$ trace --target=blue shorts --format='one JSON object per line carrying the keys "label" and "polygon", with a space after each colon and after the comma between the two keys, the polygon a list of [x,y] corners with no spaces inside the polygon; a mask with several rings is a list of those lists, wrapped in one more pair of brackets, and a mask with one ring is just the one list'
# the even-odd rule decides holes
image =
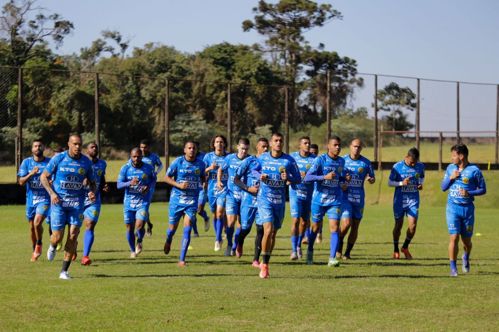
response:
{"label": "blue shorts", "polygon": [[255,220],[257,219],[258,215],[258,209],[257,207],[253,207],[246,205],[243,204],[241,207],[241,213],[240,218],[241,228],[246,230],[251,228]]}
{"label": "blue shorts", "polygon": [[124,223],[127,224],[133,224],[138,220],[143,221],[143,222],[148,220],[149,216],[149,214],[148,207],[144,207],[137,210],[129,210],[125,209],[124,212]]}
{"label": "blue shorts", "polygon": [[200,190],[198,197],[198,206],[202,206],[203,208],[207,201],[207,194],[206,190]]}
{"label": "blue shorts", "polygon": [[350,201],[351,207],[351,213],[352,219],[360,220],[363,218],[363,214],[364,206],[356,203],[351,203]]}
{"label": "blue shorts", "polygon": [[402,202],[394,202],[393,208],[394,216],[395,219],[399,219],[402,218],[407,215],[412,217],[416,219],[418,219],[418,217],[419,203],[414,204],[407,206],[403,206]]}
{"label": "blue shorts", "polygon": [[217,207],[220,207],[225,208],[226,202],[226,195],[224,192],[224,194],[216,196],[208,196],[208,200],[210,207],[211,212],[214,213],[215,213]]}
{"label": "blue shorts", "polygon": [[28,221],[34,220],[34,218],[36,214],[41,215],[45,217],[49,216],[50,212],[50,203],[48,202],[40,202],[32,206],[26,206],[26,217]]}
{"label": "blue shorts", "polygon": [[81,227],[84,218],[83,213],[83,208],[65,207],[61,207],[61,205],[51,205],[50,212],[50,216],[51,222],[50,220],[51,229],[55,231],[59,231],[64,229],[66,225],[73,225],[79,227]]}
{"label": "blue shorts", "polygon": [[277,230],[281,228],[283,222],[285,210],[285,204],[259,204],[257,210],[258,208],[258,217],[256,221],[257,225],[262,225],[269,222],[273,223],[273,227]]}
{"label": "blue shorts", "polygon": [[169,209],[169,223],[170,225],[174,225],[178,223],[184,214],[188,215],[191,221],[191,223],[195,223],[196,221],[197,208],[197,204],[187,205],[176,204],[175,202],[170,202]]}
{"label": "blue shorts", "polygon": [[85,220],[89,220],[93,223],[97,223],[99,218],[101,208],[101,204],[92,204],[90,205],[85,207],[84,214],[84,218]]}
{"label": "blue shorts", "polygon": [[239,215],[241,210],[242,198],[240,194],[232,195],[234,194],[230,193],[226,196],[226,201],[225,205],[226,209],[226,214],[229,215]]}
{"label": "blue shorts", "polygon": [[471,237],[473,235],[474,221],[474,204],[462,205],[448,203],[446,210],[446,216],[448,231],[450,235],[460,234],[462,237],[467,238]]}
{"label": "blue shorts", "polygon": [[351,203],[351,202],[347,201],[343,201],[341,205],[341,219],[351,219],[353,215],[353,207]]}
{"label": "blue shorts", "polygon": [[291,217],[294,218],[302,218],[307,221],[310,220],[311,204],[312,204],[311,200],[306,200],[298,199],[298,198],[294,196],[290,196],[290,205]]}
{"label": "blue shorts", "polygon": [[324,215],[326,215],[327,213],[328,220],[335,220],[339,221],[341,218],[341,205],[323,206],[313,203],[312,206],[312,222],[316,223],[321,222],[322,222]]}

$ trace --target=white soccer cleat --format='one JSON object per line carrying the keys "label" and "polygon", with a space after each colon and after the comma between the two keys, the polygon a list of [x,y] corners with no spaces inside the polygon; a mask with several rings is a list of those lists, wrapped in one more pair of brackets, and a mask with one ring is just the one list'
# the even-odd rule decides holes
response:
{"label": "white soccer cleat", "polygon": [[216,251],[216,252],[221,250],[221,242],[219,241],[215,241],[214,251]]}
{"label": "white soccer cleat", "polygon": [[338,267],[340,264],[339,260],[338,260],[335,258],[330,258],[328,264],[329,267]]}
{"label": "white soccer cleat", "polygon": [[47,257],[48,261],[53,261],[55,257],[56,253],[56,248],[53,248],[50,244],[47,252]]}
{"label": "white soccer cleat", "polygon": [[70,274],[66,271],[62,271],[59,276],[59,279],[65,280],[69,280],[72,278],[68,275]]}
{"label": "white soccer cleat", "polygon": [[138,256],[137,255],[135,252],[131,252],[130,254],[130,258],[133,259],[134,259]]}
{"label": "white soccer cleat", "polygon": [[135,254],[138,255],[142,252],[142,245],[141,243],[137,243],[136,247],[135,248]]}

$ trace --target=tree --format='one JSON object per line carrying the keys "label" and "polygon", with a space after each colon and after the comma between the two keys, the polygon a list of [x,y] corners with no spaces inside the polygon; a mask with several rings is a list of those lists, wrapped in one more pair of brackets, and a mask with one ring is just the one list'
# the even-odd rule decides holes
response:
{"label": "tree", "polygon": [[379,109],[386,112],[389,112],[389,115],[384,116],[382,120],[385,120],[389,130],[400,131],[406,131],[411,129],[415,126],[408,120],[408,115],[404,113],[404,110],[414,111],[417,105],[415,100],[416,96],[414,92],[408,87],[402,88],[396,82],[392,82],[377,92],[377,98],[380,103]]}
{"label": "tree", "polygon": [[74,27],[72,22],[65,20],[57,13],[48,14],[44,14],[43,9],[35,6],[36,0],[9,0],[2,8],[2,15],[0,18],[0,37],[10,45],[8,64],[15,66],[21,66],[29,60],[37,55],[37,46],[46,46],[47,40],[52,39],[57,47],[62,43],[65,37],[72,31]]}

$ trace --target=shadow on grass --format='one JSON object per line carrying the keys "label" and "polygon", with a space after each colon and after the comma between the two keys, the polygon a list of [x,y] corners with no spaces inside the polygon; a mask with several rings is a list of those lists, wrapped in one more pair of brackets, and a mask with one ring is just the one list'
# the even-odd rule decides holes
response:
{"label": "shadow on grass", "polygon": [[143,278],[173,278],[190,277],[198,278],[221,277],[240,277],[244,276],[251,277],[255,276],[255,274],[244,274],[222,273],[201,273],[197,274],[185,273],[181,273],[177,274],[155,274],[133,275],[122,275],[100,274],[91,274],[86,278],[122,278],[126,279]]}

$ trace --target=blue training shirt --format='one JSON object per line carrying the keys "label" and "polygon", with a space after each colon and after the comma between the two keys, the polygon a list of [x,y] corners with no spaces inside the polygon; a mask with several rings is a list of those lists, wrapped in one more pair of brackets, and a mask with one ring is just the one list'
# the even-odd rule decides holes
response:
{"label": "blue training shirt", "polygon": [[100,205],[101,203],[101,188],[103,181],[106,172],[107,164],[104,160],[100,159],[97,159],[96,163],[92,161],[92,166],[94,171],[95,179],[95,184],[97,189],[95,202],[92,203],[88,197],[88,189],[87,192],[87,196],[85,199],[84,205],[85,207],[93,204]]}
{"label": "blue training shirt", "polygon": [[[122,166],[118,178],[118,185],[120,189],[122,184],[126,184],[136,178],[140,181],[135,185],[125,185],[124,206],[125,210],[135,211],[142,208],[146,208],[150,205],[152,197],[152,187],[156,182],[156,173],[151,165],[144,163],[139,167],[134,167],[132,163],[130,162]],[[146,186],[150,188],[145,194],[143,191]]]}
{"label": "blue training shirt", "polygon": [[211,170],[206,174],[208,183],[207,192],[209,197],[216,197],[225,193],[227,189],[226,190],[227,184],[228,176],[225,172],[222,176],[223,190],[219,191],[216,186],[217,182],[217,177],[218,167],[221,167],[223,165],[225,157],[228,155],[224,152],[222,156],[216,155],[214,151],[208,153],[204,156],[203,160],[205,164],[206,168],[210,167],[214,162],[217,166],[217,168]]}
{"label": "blue training shirt", "polygon": [[160,158],[157,154],[153,153],[151,153],[147,156],[143,155],[142,160],[142,162],[147,164],[151,165],[156,173],[156,174],[160,172],[163,166],[163,165]]}
{"label": "blue training shirt", "polygon": [[[243,183],[249,187],[256,186],[260,185],[260,177],[255,174],[261,172],[261,165],[257,157],[253,156],[249,156],[243,160],[238,167],[235,174]],[[242,205],[249,207],[257,208],[257,196],[245,191],[243,197],[242,201]]]}
{"label": "blue training shirt", "polygon": [[175,160],[166,171],[166,175],[172,178],[179,183],[188,183],[188,187],[184,190],[174,187],[173,188],[170,195],[170,204],[191,205],[198,202],[199,191],[202,189],[202,180],[205,176],[205,163],[197,158],[193,161],[188,161],[183,155]]}
{"label": "blue training shirt", "polygon": [[[290,197],[293,196],[301,200],[311,200],[313,192],[314,184],[311,182],[303,182],[298,184],[289,186],[289,191]],[[306,157],[301,155],[299,151],[291,153],[291,157],[296,161],[302,179],[304,179],[308,171],[312,166],[314,159],[315,161],[316,155],[310,154]]]}
{"label": "blue training shirt", "polygon": [[26,191],[26,205],[30,207],[34,206],[40,203],[45,203],[50,204],[50,196],[41,183],[40,178],[41,173],[43,172],[50,161],[50,158],[45,157],[42,161],[35,161],[33,157],[30,157],[23,160],[19,169],[18,177],[23,177],[29,174],[35,167],[39,168],[38,172],[34,175],[25,183]]}
{"label": "blue training shirt", "polygon": [[[450,164],[447,168],[444,177],[442,188],[444,191],[448,189],[448,203],[452,203],[462,205],[472,204],[474,200],[474,195],[483,195],[486,191],[486,187],[485,180],[481,171],[475,164],[469,164],[461,171],[459,176],[455,180],[450,180],[450,177],[454,171],[459,170],[458,166],[454,164]],[[460,194],[460,189],[468,190],[469,196],[465,197]]]}
{"label": "blue training shirt", "polygon": [[373,178],[375,177],[374,170],[372,166],[370,161],[362,155],[356,160],[352,159],[349,154],[342,157],[345,161],[345,169],[347,173],[351,175],[351,179],[348,183],[348,190],[347,195],[348,201],[359,206],[363,207],[365,202],[365,196],[364,183],[367,176]]}
{"label": "blue training shirt", "polygon": [[418,185],[423,183],[423,180],[425,176],[424,167],[424,163],[417,162],[414,167],[407,165],[404,160],[402,160],[393,165],[389,178],[390,181],[400,182],[404,180],[405,178],[409,178],[409,184],[406,186],[401,186],[395,187],[394,196],[394,201],[401,202],[405,205],[411,205],[419,202],[419,194]]}
{"label": "blue training shirt", "polygon": [[[344,181],[346,173],[345,170],[345,160],[339,156],[333,159],[326,152],[315,159],[304,180],[306,182],[315,181],[315,185],[312,198],[312,204],[316,204],[325,207],[341,205],[343,194],[341,187],[341,182]],[[336,176],[330,180],[325,180],[323,177],[331,172],[335,172]]]}
{"label": "blue training shirt", "polygon": [[227,156],[224,160],[224,162],[221,167],[222,167],[222,178],[226,174],[228,175],[228,179],[227,183],[228,189],[229,194],[235,197],[240,197],[242,194],[242,189],[234,183],[234,179],[237,170],[242,163],[247,157],[240,159],[237,155],[237,153],[232,153]]}

